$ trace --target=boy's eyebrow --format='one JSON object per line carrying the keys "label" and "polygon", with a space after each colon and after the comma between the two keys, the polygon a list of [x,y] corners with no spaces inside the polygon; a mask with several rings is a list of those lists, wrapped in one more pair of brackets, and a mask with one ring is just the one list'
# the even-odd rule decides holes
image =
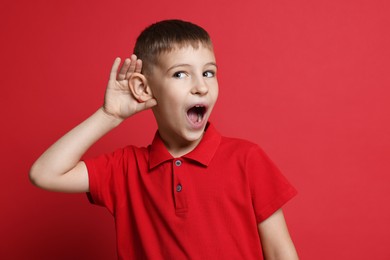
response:
{"label": "boy's eyebrow", "polygon": [[[169,71],[178,67],[189,67],[192,65],[188,64],[182,63],[184,64],[176,64],[172,66],[169,68],[168,68],[167,72],[169,72]],[[216,67],[217,68],[218,68],[217,64],[214,62],[211,62],[207,63],[203,66],[209,66],[211,65]]]}
{"label": "boy's eyebrow", "polygon": [[214,67],[218,68],[217,64],[214,62],[210,62],[204,65],[207,65],[205,66],[211,65],[216,66]]}

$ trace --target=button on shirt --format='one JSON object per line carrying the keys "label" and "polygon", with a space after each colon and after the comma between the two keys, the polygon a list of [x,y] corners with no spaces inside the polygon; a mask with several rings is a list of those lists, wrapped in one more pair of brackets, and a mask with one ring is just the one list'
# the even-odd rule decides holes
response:
{"label": "button on shirt", "polygon": [[267,218],[297,193],[294,189],[257,145],[244,140],[222,137],[210,123],[199,145],[191,152],[179,158],[173,158],[165,147],[157,132],[151,146],[144,148],[129,146],[109,154],[85,161],[89,176],[91,198],[93,203],[106,207],[115,216],[119,259],[262,259],[262,252],[256,224]]}

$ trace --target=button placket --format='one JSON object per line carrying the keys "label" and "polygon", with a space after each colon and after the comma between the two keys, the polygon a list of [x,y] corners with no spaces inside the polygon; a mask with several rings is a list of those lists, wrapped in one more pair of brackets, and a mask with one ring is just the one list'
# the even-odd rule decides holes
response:
{"label": "button placket", "polygon": [[179,159],[175,159],[173,162],[173,187],[174,191],[173,191],[175,203],[175,209],[177,214],[181,214],[186,213],[188,209],[187,206],[187,200],[184,187],[181,176],[183,176],[184,170],[185,172],[185,166],[184,168],[183,163],[184,162]]}

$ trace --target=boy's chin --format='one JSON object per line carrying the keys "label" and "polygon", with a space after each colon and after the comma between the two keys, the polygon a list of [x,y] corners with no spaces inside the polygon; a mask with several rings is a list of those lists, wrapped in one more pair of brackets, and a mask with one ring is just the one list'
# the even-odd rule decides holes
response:
{"label": "boy's chin", "polygon": [[183,130],[180,138],[182,139],[183,143],[188,143],[186,144],[191,145],[198,142],[202,139],[204,131],[204,126],[203,128],[187,130],[184,131]]}
{"label": "boy's chin", "polygon": [[187,136],[186,140],[190,143],[199,142],[203,137],[205,130],[206,126],[203,127],[196,130],[192,130],[191,132],[187,134]]}
{"label": "boy's chin", "polygon": [[186,138],[186,142],[187,141],[190,143],[196,142],[201,140],[203,136],[204,131],[196,131],[200,133],[194,133],[188,136],[188,138]]}

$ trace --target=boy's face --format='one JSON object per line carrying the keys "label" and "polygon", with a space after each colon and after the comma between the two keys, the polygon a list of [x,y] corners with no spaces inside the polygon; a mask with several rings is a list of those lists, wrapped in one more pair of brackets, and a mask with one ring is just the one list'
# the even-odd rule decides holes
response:
{"label": "boy's face", "polygon": [[159,133],[170,150],[179,149],[190,146],[197,145],[201,139],[206,125],[210,115],[218,96],[218,84],[216,76],[217,68],[214,54],[211,49],[200,45],[197,50],[190,46],[181,48],[177,48],[167,53],[163,53],[159,56],[158,63],[153,66],[152,73],[147,77],[148,83],[152,90],[154,98],[157,100],[157,105],[153,109],[159,129]]}

